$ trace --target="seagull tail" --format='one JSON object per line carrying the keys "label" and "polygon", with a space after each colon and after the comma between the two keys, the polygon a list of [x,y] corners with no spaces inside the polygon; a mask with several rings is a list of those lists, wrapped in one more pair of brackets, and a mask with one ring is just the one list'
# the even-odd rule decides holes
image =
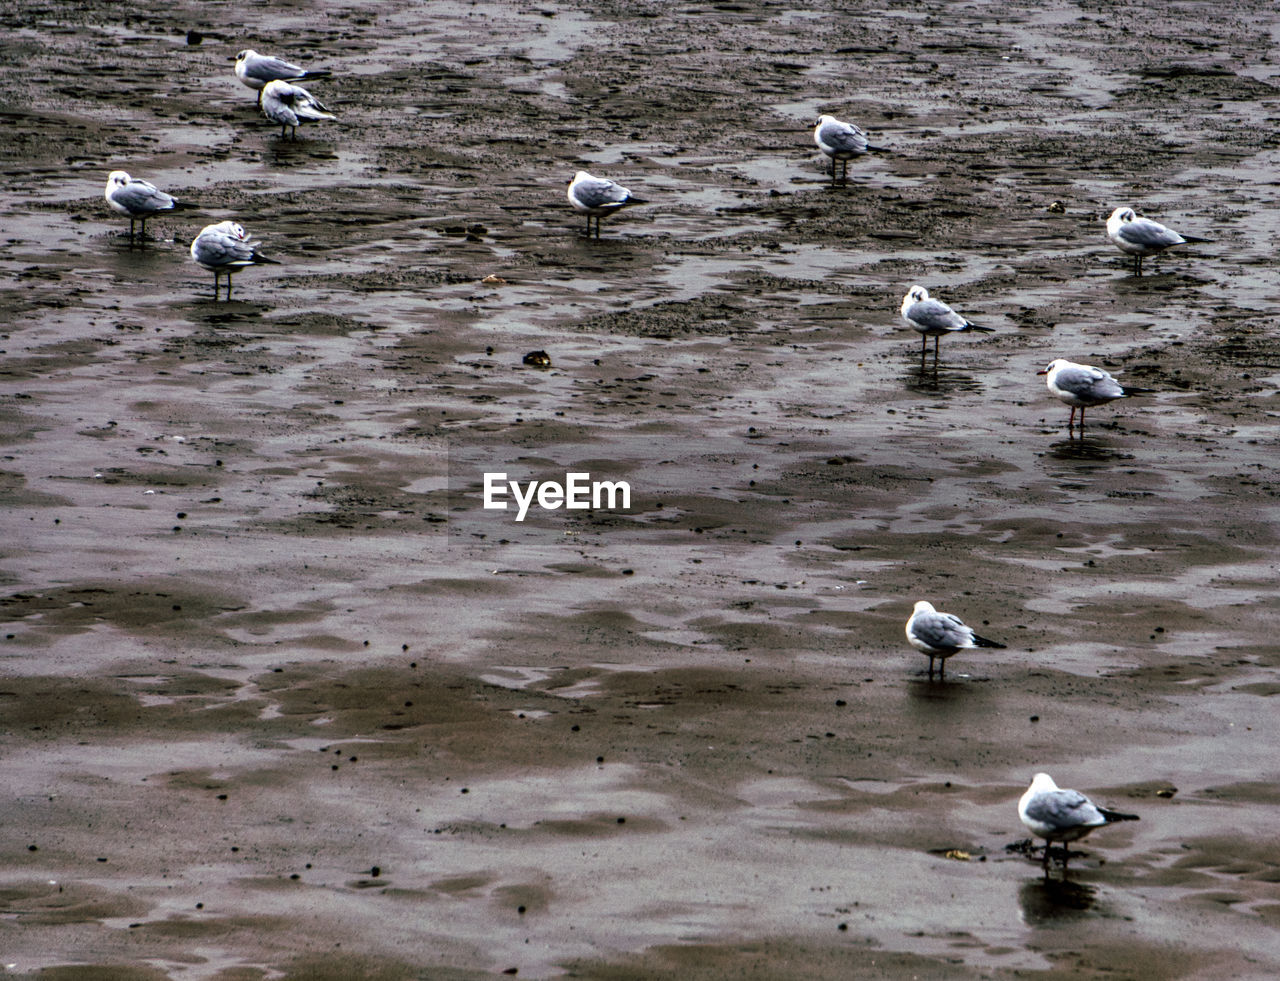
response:
{"label": "seagull tail", "polygon": [[1122,393],[1125,397],[1137,395],[1142,395],[1153,394],[1156,390],[1154,389],[1138,387],[1123,386]]}
{"label": "seagull tail", "polygon": [[1136,821],[1141,819],[1136,815],[1123,813],[1101,807],[1097,807],[1098,811],[1105,818],[1108,823],[1123,821]]}
{"label": "seagull tail", "polygon": [[995,332],[995,329],[970,322],[966,322],[965,326],[962,330],[969,330],[987,333]]}
{"label": "seagull tail", "polygon": [[180,200],[175,200],[171,210],[177,210],[181,211],[190,210],[199,210],[199,205],[191,202]]}
{"label": "seagull tail", "polygon": [[1214,240],[1191,235],[1184,235],[1181,236],[1185,243],[1208,244],[1212,244]]}
{"label": "seagull tail", "polygon": [[282,264],[280,261],[269,258],[255,250],[250,258],[254,264]]}
{"label": "seagull tail", "polygon": [[648,204],[649,200],[634,196],[631,196],[624,202],[624,206],[643,205]]}
{"label": "seagull tail", "polygon": [[316,80],[330,78],[333,73],[329,70],[313,70],[306,71],[300,76],[299,80]]}
{"label": "seagull tail", "polygon": [[1002,643],[981,637],[975,634],[973,637],[973,642],[976,647],[999,649],[1005,649],[1007,646]]}
{"label": "seagull tail", "polygon": [[865,148],[866,152],[889,154],[893,152],[887,148],[868,144]]}

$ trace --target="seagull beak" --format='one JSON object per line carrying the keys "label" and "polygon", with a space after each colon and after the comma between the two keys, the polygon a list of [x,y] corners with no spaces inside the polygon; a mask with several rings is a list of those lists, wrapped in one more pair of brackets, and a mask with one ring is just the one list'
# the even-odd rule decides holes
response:
{"label": "seagull beak", "polygon": [[1049,371],[1045,370],[1040,370],[1035,373],[1039,376],[1046,375],[1047,375]]}

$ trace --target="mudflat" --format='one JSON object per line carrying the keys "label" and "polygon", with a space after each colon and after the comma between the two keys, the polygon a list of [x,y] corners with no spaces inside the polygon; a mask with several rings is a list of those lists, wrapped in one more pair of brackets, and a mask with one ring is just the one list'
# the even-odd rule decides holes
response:
{"label": "mudflat", "polygon": [[[1273,4],[805,3],[172,3],[141,8],[90,0],[0,10],[3,255],[0,259],[0,731],[0,971],[59,979],[897,978],[1271,978],[1280,973],[1277,545],[1280,343],[1276,16]],[[1043,877],[1015,804],[1036,771],[1140,818],[1074,843],[1069,876]],[[235,53],[249,47],[334,73],[310,88],[336,116],[283,139],[231,72]],[[486,474],[562,483],[574,472],[630,487],[629,506],[484,508]],[[1100,366],[1153,393],[1089,410],[1082,434],[1034,373],[1059,356]],[[238,220],[280,264],[239,271],[228,301],[187,252],[203,225]],[[922,598],[1007,647],[958,653],[932,681],[902,627]],[[1106,216],[1121,204],[1208,241],[1144,261],[1144,276],[1103,237]],[[191,207],[153,218],[140,245],[101,195],[114,169],[153,181]],[[897,312],[914,283],[995,332],[943,337],[936,362]],[[595,240],[564,196],[578,169],[618,180],[648,202],[605,219]],[[855,159],[837,187],[811,136],[820,112],[857,122],[884,151]]]}

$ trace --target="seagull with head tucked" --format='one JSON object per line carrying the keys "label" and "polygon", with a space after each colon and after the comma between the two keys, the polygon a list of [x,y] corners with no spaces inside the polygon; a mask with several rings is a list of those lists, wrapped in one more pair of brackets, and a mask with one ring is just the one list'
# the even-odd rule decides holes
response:
{"label": "seagull with head tucked", "polygon": [[930,297],[928,290],[918,285],[913,285],[904,297],[901,306],[901,315],[910,327],[922,335],[922,361],[927,351],[927,340],[931,335],[935,341],[935,361],[937,360],[939,338],[945,334],[967,331],[994,332],[994,329],[972,323],[941,301]]}
{"label": "seagull with head tucked", "polygon": [[1174,246],[1190,243],[1208,243],[1208,239],[1183,235],[1153,220],[1138,216],[1132,208],[1122,206],[1115,209],[1108,218],[1106,225],[1108,239],[1122,251],[1134,257],[1134,273],[1141,276],[1141,264],[1144,257],[1160,253]]}
{"label": "seagull with head tucked", "polygon": [[229,220],[206,226],[192,242],[190,252],[193,260],[214,274],[216,302],[220,276],[225,274],[227,281],[227,300],[231,298],[231,276],[240,269],[259,264],[281,264],[276,260],[270,259],[258,251],[259,242],[252,241],[242,225]]}
{"label": "seagull with head tucked", "polygon": [[1018,813],[1023,824],[1035,835],[1046,840],[1043,863],[1046,879],[1049,873],[1049,849],[1055,841],[1063,844],[1063,875],[1066,876],[1069,851],[1065,847],[1066,843],[1078,840],[1097,828],[1121,821],[1137,821],[1138,816],[1110,810],[1096,805],[1085,795],[1075,790],[1059,788],[1047,773],[1040,772],[1036,774],[1018,804]]}
{"label": "seagull with head tucked", "polygon": [[864,132],[856,125],[840,120],[830,114],[822,114],[818,119],[813,132],[814,140],[818,148],[832,163],[832,186],[836,184],[838,172],[842,183],[847,183],[849,161],[868,152],[884,152],[878,147],[870,146]]}
{"label": "seagull with head tucked", "polygon": [[941,679],[945,679],[945,660],[961,649],[985,648],[1004,649],[1006,645],[979,636],[955,615],[936,610],[931,603],[922,600],[915,603],[912,614],[905,626],[906,637],[911,645],[929,657],[929,679],[933,678],[933,667],[935,658],[940,661],[939,674]]}
{"label": "seagull with head tucked", "polygon": [[157,212],[172,210],[178,204],[174,197],[158,189],[148,181],[131,177],[126,171],[118,170],[110,173],[107,180],[104,195],[106,202],[113,210],[130,218],[130,243],[134,238],[135,221],[141,221],[139,239],[145,239],[145,221]]}
{"label": "seagull with head tucked", "polygon": [[261,94],[261,104],[264,116],[282,126],[280,137],[284,139],[286,127],[291,129],[292,138],[296,139],[296,128],[305,121],[331,120],[337,118],[331,112],[304,88],[281,80],[274,80],[267,83]]}
{"label": "seagull with head tucked", "polygon": [[600,236],[600,219],[625,207],[649,203],[644,199],[637,197],[628,189],[609,179],[596,177],[580,169],[569,184],[567,190],[568,201],[575,210],[587,216],[587,236],[591,237],[592,218],[595,218],[595,238]]}

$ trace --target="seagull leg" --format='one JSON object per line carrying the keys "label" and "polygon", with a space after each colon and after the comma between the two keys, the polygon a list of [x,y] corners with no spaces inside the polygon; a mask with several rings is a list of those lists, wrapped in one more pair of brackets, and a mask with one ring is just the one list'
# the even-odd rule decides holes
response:
{"label": "seagull leg", "polygon": [[231,298],[232,286],[232,276],[230,270],[228,270],[227,277],[227,289],[226,298],[229,302]]}
{"label": "seagull leg", "polygon": [[140,219],[139,243],[140,245],[145,243],[145,224],[146,218],[145,216]]}

